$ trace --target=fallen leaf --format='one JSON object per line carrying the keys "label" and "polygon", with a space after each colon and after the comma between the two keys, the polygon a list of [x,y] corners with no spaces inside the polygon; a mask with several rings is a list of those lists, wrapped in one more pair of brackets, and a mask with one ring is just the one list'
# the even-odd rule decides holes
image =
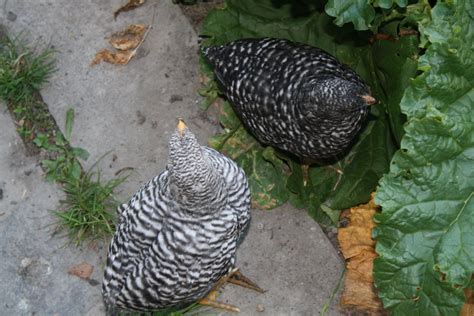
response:
{"label": "fallen leaf", "polygon": [[113,34],[108,38],[110,44],[115,48],[123,51],[130,50],[136,48],[140,44],[147,29],[147,26],[140,24],[131,24],[121,31]]}
{"label": "fallen leaf", "polygon": [[383,308],[379,298],[377,296],[373,289],[373,282],[361,282],[360,277],[357,273],[351,272],[349,269],[345,277],[345,285],[343,295],[341,299],[341,304],[344,309],[348,310],[353,309],[361,311],[366,315],[383,315]]}
{"label": "fallen leaf", "polygon": [[465,295],[465,303],[461,311],[460,316],[470,316],[474,315],[474,291],[468,288],[467,287],[464,291]]}
{"label": "fallen leaf", "polygon": [[375,252],[375,242],[371,237],[374,226],[373,217],[378,209],[373,200],[373,194],[371,200],[366,204],[361,205],[352,208],[346,213],[349,223],[346,228],[340,228],[338,232],[338,239],[342,253],[346,260],[346,264],[347,270],[345,279],[344,290],[340,301],[343,309],[350,310],[354,309],[372,315],[383,315],[385,314],[382,304],[375,291],[373,283],[373,260],[378,256]]}
{"label": "fallen leaf", "polygon": [[145,0],[129,0],[126,4],[122,6],[114,12],[114,19],[116,19],[118,15],[122,12],[124,12],[132,10],[144,4]]}
{"label": "fallen leaf", "polygon": [[106,62],[113,64],[119,64],[123,65],[128,63],[135,54],[135,51],[119,51],[115,53],[110,51],[107,49],[103,49],[97,53],[95,57],[91,63],[91,66],[95,65],[103,61]]}
{"label": "fallen leaf", "polygon": [[365,250],[347,262],[347,267],[355,271],[360,274],[361,278],[362,279],[368,282],[372,282],[373,280],[372,272],[373,266],[373,259],[378,256],[373,251],[369,250]]}
{"label": "fallen leaf", "polygon": [[91,67],[103,61],[113,64],[125,65],[135,56],[136,52],[140,45],[144,40],[148,30],[150,29],[150,26],[139,24],[131,24],[121,31],[113,34],[108,38],[110,44],[119,51],[113,52],[107,49],[103,49],[97,53],[91,63]]}
{"label": "fallen leaf", "polygon": [[83,262],[79,264],[71,267],[68,271],[69,274],[77,276],[83,279],[88,279],[91,275],[93,271],[93,266],[85,262]]}

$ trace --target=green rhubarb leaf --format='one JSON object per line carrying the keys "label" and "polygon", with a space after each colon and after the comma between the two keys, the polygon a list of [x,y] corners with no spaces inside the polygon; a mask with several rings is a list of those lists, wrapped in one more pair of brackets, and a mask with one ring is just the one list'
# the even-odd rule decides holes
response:
{"label": "green rhubarb leaf", "polygon": [[420,58],[419,69],[424,72],[412,81],[401,102],[401,110],[408,118],[400,150],[394,155],[389,173],[383,177],[376,195],[376,202],[382,206],[382,213],[374,217],[377,224],[374,235],[377,241],[376,250],[379,255],[374,264],[375,284],[385,307],[394,315],[458,315],[464,302],[464,288],[469,287],[474,271],[474,204],[473,200],[474,184],[474,54],[473,6],[470,1],[440,2],[432,9],[432,21],[422,29],[430,43],[425,54]]}
{"label": "green rhubarb leaf", "polygon": [[399,7],[406,7],[407,5],[408,0],[394,0],[396,1],[390,0],[375,0],[373,4],[376,7],[378,7],[386,9],[390,9],[393,5],[394,1]]}
{"label": "green rhubarb leaf", "polygon": [[[334,23],[339,26],[349,23],[353,24],[355,29],[361,31],[368,30],[377,31],[382,22],[387,21],[396,16],[400,16],[397,11],[390,11],[393,7],[406,8],[408,1],[406,0],[398,0],[394,1],[390,0],[377,0],[373,1],[363,0],[329,0],[325,7],[325,12],[330,16],[334,17]],[[375,10],[378,8],[385,9],[383,10]],[[392,17],[390,13],[396,13]],[[395,1],[396,6],[393,5]]]}
{"label": "green rhubarb leaf", "polygon": [[[367,201],[370,197],[370,193],[377,184],[379,179],[388,169],[388,165],[391,158],[391,151],[387,150],[387,142],[385,138],[390,137],[388,124],[382,116],[369,122],[368,126],[360,136],[358,141],[353,147],[349,154],[332,166],[310,167],[309,178],[305,187],[300,180],[301,172],[297,167],[288,180],[288,187],[292,193],[289,201],[296,207],[307,207],[310,215],[318,221],[327,224],[336,224],[335,215],[341,210]],[[319,210],[324,211],[322,215]],[[330,217],[326,218],[329,213]]]}
{"label": "green rhubarb leaf", "polygon": [[375,17],[375,11],[371,4],[366,0],[329,0],[326,5],[325,10],[327,14],[331,16],[337,18],[333,21],[336,25],[341,26],[347,23],[353,23],[356,30],[367,30],[370,28],[371,24]]}
{"label": "green rhubarb leaf", "polygon": [[[411,78],[415,76],[417,69],[419,40],[417,36],[404,36],[395,41],[378,41],[373,45],[372,50],[373,61],[375,65],[375,74],[385,101],[391,130],[398,145],[404,133],[403,126],[406,121],[406,116],[400,111],[400,102]],[[391,34],[396,33],[399,27],[399,21],[394,21],[381,28],[380,32]]]}
{"label": "green rhubarb leaf", "polygon": [[225,129],[232,130],[238,128],[241,124],[241,123],[238,117],[233,110],[232,107],[229,102],[225,101],[220,108],[219,119],[220,122]]}
{"label": "green rhubarb leaf", "polygon": [[270,147],[263,148],[242,126],[238,126],[235,130],[216,135],[209,140],[209,145],[234,160],[245,171],[252,194],[252,205],[257,208],[264,209],[272,209],[284,203],[288,200],[288,192],[285,186],[287,174],[284,162],[275,155],[275,151]]}
{"label": "green rhubarb leaf", "polygon": [[250,151],[255,151],[253,150],[261,151],[262,149],[261,145],[248,133],[246,131],[243,126],[240,126],[234,130],[230,131],[226,131],[213,137],[209,141],[209,145],[213,148],[221,152],[232,159],[235,160],[240,156],[245,154]]}
{"label": "green rhubarb leaf", "polygon": [[288,192],[285,186],[285,181],[283,161],[279,160],[275,155],[274,150],[270,147],[266,147],[265,149],[249,151],[244,155],[239,156],[236,161],[244,170],[246,174],[252,194],[252,206],[261,209],[272,209],[282,204],[288,200]]}

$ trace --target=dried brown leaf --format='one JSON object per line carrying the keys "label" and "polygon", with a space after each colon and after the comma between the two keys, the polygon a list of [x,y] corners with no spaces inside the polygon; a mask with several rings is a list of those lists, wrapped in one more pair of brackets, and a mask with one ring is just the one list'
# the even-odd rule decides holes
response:
{"label": "dried brown leaf", "polygon": [[345,276],[345,285],[343,294],[340,303],[344,309],[353,309],[361,311],[369,315],[384,315],[382,304],[373,289],[373,283],[371,282],[362,281],[359,274],[352,270],[348,270]]}
{"label": "dried brown leaf", "polygon": [[115,48],[122,51],[134,49],[140,44],[147,29],[147,25],[137,24],[131,24],[121,31],[113,34],[108,38],[110,44]]}
{"label": "dried brown leaf", "polygon": [[91,275],[93,271],[93,266],[87,263],[87,262],[83,262],[79,264],[71,267],[68,271],[69,274],[77,276],[84,279],[88,279]]}
{"label": "dried brown leaf", "polygon": [[344,290],[341,299],[341,304],[344,309],[355,309],[373,315],[383,315],[384,312],[382,304],[375,291],[373,283],[373,260],[378,256],[375,252],[375,242],[371,237],[374,226],[373,217],[378,209],[373,200],[373,194],[371,199],[368,203],[351,208],[347,213],[349,223],[347,227],[338,229],[338,240],[343,254],[346,260],[347,271],[345,281]]}
{"label": "dried brown leaf", "polygon": [[115,64],[124,65],[128,63],[135,54],[135,51],[119,51],[115,53],[110,51],[107,49],[103,49],[96,54],[95,57],[91,63],[91,66],[95,65],[103,61],[108,63]]}
{"label": "dried brown leaf", "polygon": [[474,291],[468,288],[467,287],[464,291],[465,295],[465,303],[461,311],[460,316],[473,316],[474,314]]}
{"label": "dried brown leaf", "polygon": [[118,15],[122,12],[124,12],[132,10],[144,4],[145,0],[129,0],[126,4],[121,7],[114,12],[114,19],[116,19]]}
{"label": "dried brown leaf", "polygon": [[103,61],[113,64],[126,65],[135,55],[137,50],[143,42],[147,34],[150,27],[142,24],[131,24],[121,31],[113,34],[108,38],[111,45],[119,51],[113,52],[107,49],[104,49],[98,52],[91,63],[91,66],[95,65]]}
{"label": "dried brown leaf", "polygon": [[347,268],[352,271],[356,272],[360,277],[361,280],[368,282],[373,282],[373,273],[372,275],[373,267],[373,261],[378,255],[372,251],[368,251],[366,250],[357,255],[347,262]]}

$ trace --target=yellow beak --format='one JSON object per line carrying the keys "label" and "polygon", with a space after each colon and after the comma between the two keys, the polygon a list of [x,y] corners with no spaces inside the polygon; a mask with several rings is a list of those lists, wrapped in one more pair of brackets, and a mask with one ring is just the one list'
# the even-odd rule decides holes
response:
{"label": "yellow beak", "polygon": [[186,125],[183,119],[181,118],[179,118],[178,121],[177,128],[180,136],[183,136],[184,135],[184,131],[186,127]]}

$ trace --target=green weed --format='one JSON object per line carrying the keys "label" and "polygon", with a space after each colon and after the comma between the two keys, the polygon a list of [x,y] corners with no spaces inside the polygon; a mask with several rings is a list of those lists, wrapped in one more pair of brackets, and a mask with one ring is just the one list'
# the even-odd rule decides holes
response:
{"label": "green weed", "polygon": [[70,140],[74,119],[74,109],[69,109],[66,114],[65,135],[57,131],[54,136],[41,133],[37,134],[33,142],[37,146],[47,151],[51,158],[42,161],[42,165],[46,173],[46,180],[62,183],[65,194],[65,199],[61,201],[60,209],[52,212],[57,218],[58,231],[67,231],[70,241],[77,245],[86,239],[93,240],[106,238],[114,233],[114,211],[118,204],[113,194],[115,189],[126,180],[127,176],[118,177],[105,182],[102,181],[100,171],[93,171],[100,159],[85,173],[78,159],[86,160],[90,154],[83,148],[70,146]]}
{"label": "green weed", "polygon": [[21,35],[12,40],[0,28],[0,98],[4,100],[13,117],[17,124],[17,131],[24,141],[27,147],[39,132],[45,133],[56,130],[56,123],[38,93],[40,88],[45,84],[56,69],[55,66],[54,51],[50,49],[40,51],[27,47],[24,43]]}
{"label": "green weed", "polygon": [[32,131],[32,130],[25,126],[19,126],[17,129],[17,130],[21,137],[26,138],[27,138],[31,137]]}
{"label": "green weed", "polygon": [[65,199],[61,201],[61,209],[52,213],[58,218],[58,231],[66,230],[70,240],[78,245],[86,239],[105,239],[113,234],[115,230],[113,213],[118,203],[114,197],[113,192],[119,185],[125,181],[126,177],[119,177],[102,183],[100,171],[96,173],[90,170],[79,174],[79,178],[70,177],[64,182],[63,189],[66,195]]}
{"label": "green weed", "polygon": [[85,149],[78,147],[71,147],[69,143],[71,135],[74,118],[74,113],[73,109],[69,109],[66,114],[66,122],[65,127],[66,135],[64,135],[58,131],[54,136],[49,134],[38,133],[32,142],[40,148],[44,149],[50,154],[51,158],[42,161],[42,165],[46,173],[46,179],[49,181],[54,181],[62,183],[70,182],[75,180],[79,180],[83,172],[78,159],[88,160],[89,154]]}
{"label": "green weed", "polygon": [[29,103],[35,93],[46,83],[50,77],[56,70],[55,66],[54,51],[50,49],[36,52],[24,45],[20,35],[11,41],[5,35],[0,43],[0,98],[7,102],[22,103]]}
{"label": "green weed", "polygon": [[119,177],[105,182],[101,180],[100,172],[84,171],[78,159],[86,160],[89,154],[85,149],[71,146],[70,142],[75,112],[71,109],[67,111],[66,117],[65,134],[61,133],[38,92],[56,70],[53,50],[48,49],[41,51],[31,49],[22,42],[21,35],[12,40],[0,29],[0,96],[7,104],[8,108],[17,124],[17,130],[27,145],[32,143],[46,152],[48,158],[42,161],[42,166],[46,173],[46,179],[61,184],[66,195],[65,199],[61,203],[60,209],[53,212],[58,220],[58,230],[67,229],[71,241],[78,245],[85,239],[96,239],[109,236],[114,233],[113,214],[117,203],[113,195],[114,189],[124,181],[127,177]]}

